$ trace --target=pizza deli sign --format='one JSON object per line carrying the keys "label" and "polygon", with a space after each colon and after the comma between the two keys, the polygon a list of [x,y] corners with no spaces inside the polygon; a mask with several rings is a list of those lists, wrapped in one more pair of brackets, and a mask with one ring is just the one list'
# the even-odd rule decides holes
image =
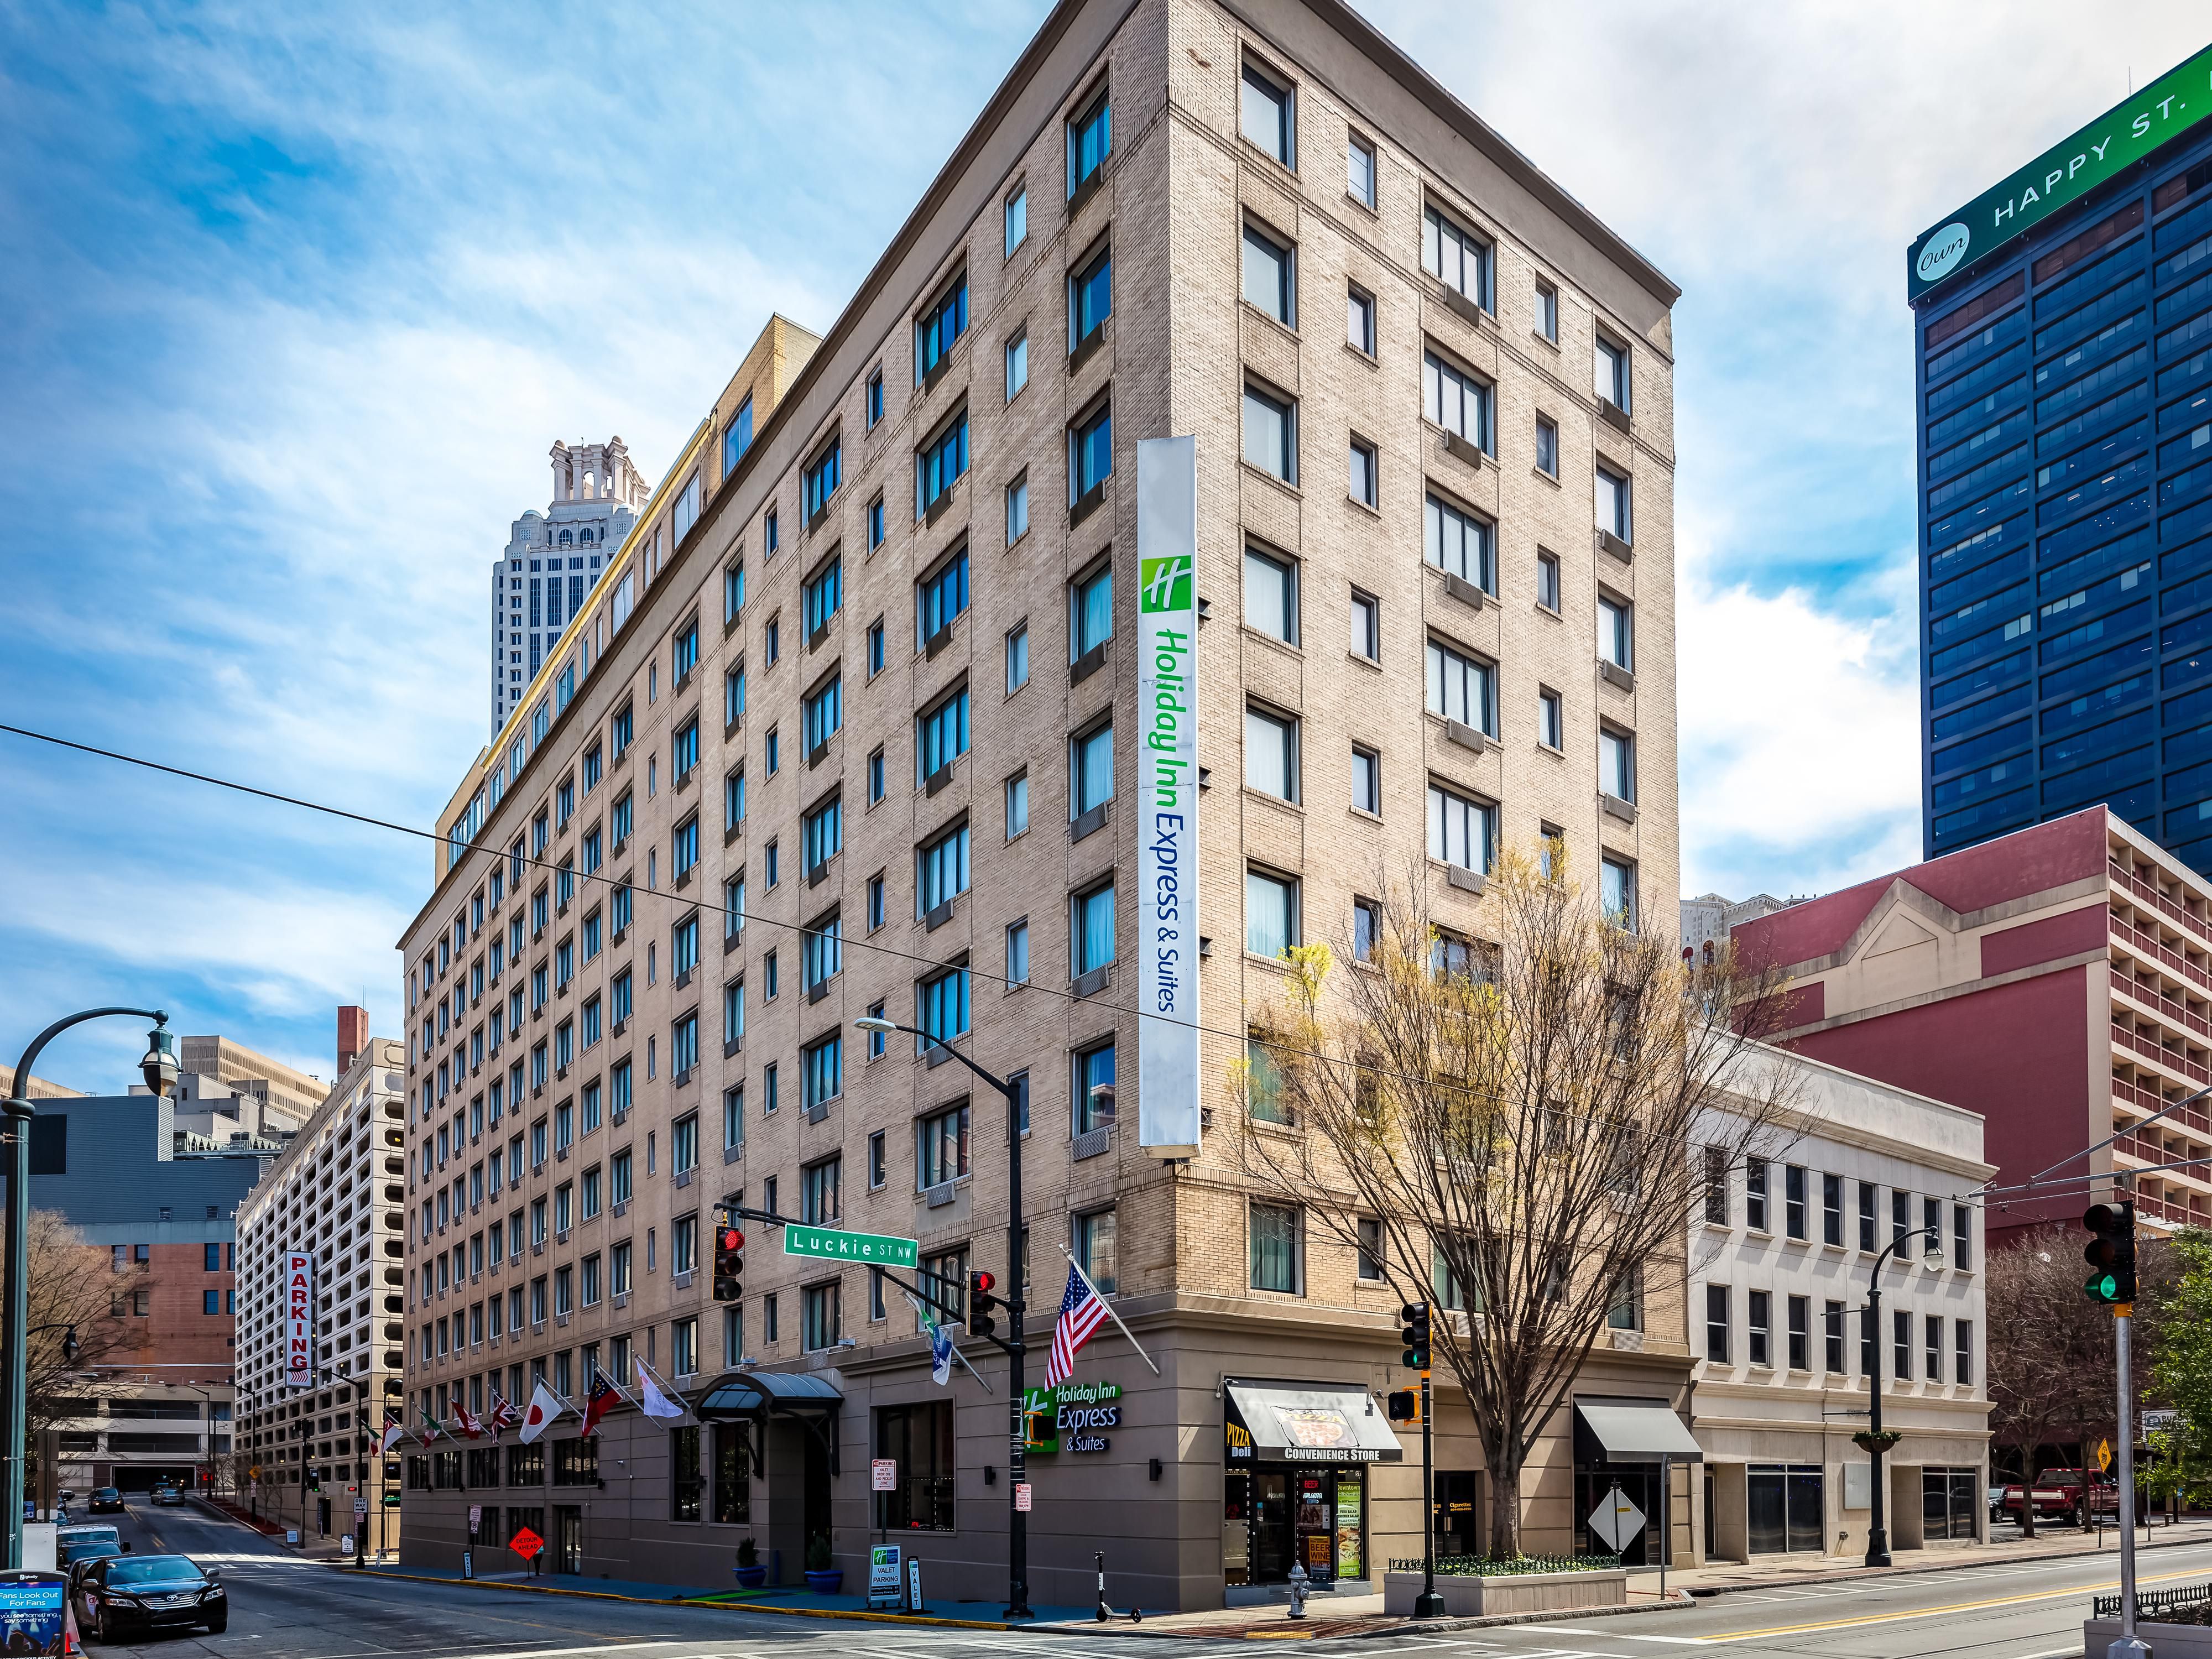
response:
{"label": "pizza deli sign", "polygon": [[314,1294],[313,1257],[306,1252],[287,1252],[283,1267],[284,1338],[286,1351],[286,1382],[289,1386],[305,1389],[313,1386],[315,1372]]}

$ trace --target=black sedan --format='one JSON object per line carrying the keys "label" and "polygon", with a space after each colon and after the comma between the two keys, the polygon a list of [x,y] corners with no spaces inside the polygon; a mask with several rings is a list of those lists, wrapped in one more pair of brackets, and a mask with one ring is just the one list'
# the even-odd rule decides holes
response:
{"label": "black sedan", "polygon": [[89,1513],[124,1513],[125,1509],[124,1499],[118,1489],[111,1486],[94,1490],[89,1498]]}
{"label": "black sedan", "polygon": [[211,1633],[221,1633],[228,1626],[228,1601],[219,1574],[203,1570],[184,1555],[130,1555],[112,1557],[88,1565],[77,1577],[73,1592],[80,1630],[105,1644],[153,1630],[204,1626]]}

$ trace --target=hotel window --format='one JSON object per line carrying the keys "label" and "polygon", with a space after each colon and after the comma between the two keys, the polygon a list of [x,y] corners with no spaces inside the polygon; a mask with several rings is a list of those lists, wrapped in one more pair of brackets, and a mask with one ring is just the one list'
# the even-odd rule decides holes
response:
{"label": "hotel window", "polygon": [[1597,526],[1602,531],[1607,532],[1624,543],[1632,543],[1630,480],[1600,465],[1595,470],[1595,507]]}
{"label": "hotel window", "polygon": [[969,827],[964,821],[957,827],[923,845],[917,852],[917,915],[924,915],[969,890]]}
{"label": "hotel window", "polygon": [[1024,919],[1008,926],[1006,931],[1006,977],[1009,987],[1026,984],[1030,981],[1029,931],[1027,921]]}
{"label": "hotel window", "polygon": [[969,468],[969,419],[965,409],[919,449],[916,455],[916,517],[921,517],[948,495]]}
{"label": "hotel window", "polygon": [[811,995],[817,993],[842,970],[842,922],[836,913],[832,912],[809,923],[802,942],[802,968],[805,984]]}
{"label": "hotel window", "polygon": [[1298,884],[1294,879],[1254,868],[1248,869],[1246,885],[1247,933],[1246,950],[1252,954],[1270,959],[1285,957],[1290,948],[1298,943]]}
{"label": "hotel window", "polygon": [[917,785],[923,784],[969,750],[969,712],[968,690],[965,685],[917,716]]}
{"label": "hotel window", "polygon": [[882,369],[879,365],[870,373],[864,388],[864,417],[866,428],[872,429],[884,419],[884,404]]}
{"label": "hotel window", "polygon": [[1015,478],[1006,489],[1006,545],[1012,546],[1028,532],[1029,526],[1028,486],[1025,472]]}
{"label": "hotel window", "polygon": [[881,929],[886,920],[884,876],[879,872],[868,879],[866,889],[866,927],[870,933]]}
{"label": "hotel window", "polygon": [[764,515],[763,540],[764,557],[772,556],[780,548],[780,532],[778,513],[771,507]]}
{"label": "hotel window", "polygon": [[1431,859],[1481,873],[1489,871],[1494,851],[1496,828],[1496,807],[1470,799],[1432,781],[1428,787],[1428,851]]}
{"label": "hotel window", "polygon": [[866,538],[867,550],[871,554],[882,546],[886,538],[886,526],[884,500],[882,491],[878,491],[870,502],[866,509]]}
{"label": "hotel window", "polygon": [[1599,733],[1599,768],[1601,789],[1623,802],[1633,802],[1635,798],[1634,742],[1632,735],[1601,727]]}
{"label": "hotel window", "polygon": [[1611,923],[1626,931],[1636,931],[1637,922],[1636,881],[1633,866],[1609,856],[1601,860],[1601,902],[1602,913]]}
{"label": "hotel window", "polygon": [[1355,960],[1363,963],[1372,962],[1382,930],[1381,908],[1375,901],[1356,898],[1353,903],[1352,948]]}
{"label": "hotel window", "polygon": [[920,1119],[916,1124],[917,1190],[926,1190],[969,1174],[970,1107],[964,1102],[959,1105]]}
{"label": "hotel window", "polygon": [[1248,381],[1243,392],[1242,428],[1242,459],[1248,464],[1287,482],[1295,482],[1295,405]]}
{"label": "hotel window", "polygon": [[1598,631],[1601,658],[1616,666],[1628,671],[1633,668],[1632,606],[1628,602],[1601,593],[1598,599]]}
{"label": "hotel window", "polygon": [[1005,637],[1006,691],[1010,695],[1028,683],[1030,671],[1028,635],[1025,623],[1014,628]]}
{"label": "hotel window", "polygon": [[882,746],[878,745],[867,757],[866,788],[868,803],[872,805],[884,799],[886,793],[884,755]]}
{"label": "hotel window", "polygon": [[1352,747],[1352,804],[1356,809],[1379,816],[1381,808],[1379,755],[1374,750],[1356,744]]}
{"label": "hotel window", "polygon": [[1247,787],[1288,802],[1298,799],[1296,720],[1248,705],[1245,725],[1245,779]]}
{"label": "hotel window", "polygon": [[1492,309],[1492,250],[1489,242],[1461,227],[1433,206],[1425,209],[1423,240],[1423,267],[1448,287],[1486,311]]}
{"label": "hotel window", "polygon": [[1553,750],[1563,750],[1563,700],[1559,693],[1547,688],[1539,688],[1539,741]]}
{"label": "hotel window", "polygon": [[803,1051],[804,1105],[811,1110],[823,1105],[842,1095],[842,1036],[833,1036],[817,1042]]}
{"label": "hotel window", "polygon": [[1373,297],[1356,287],[1348,287],[1346,309],[1346,343],[1370,358],[1376,355],[1376,307]]}
{"label": "hotel window", "polygon": [[842,1156],[832,1156],[801,1170],[800,1219],[810,1224],[823,1225],[835,1224],[842,1218]]}
{"label": "hotel window", "polygon": [[1103,88],[1094,100],[1067,124],[1067,194],[1071,198],[1096,176],[1111,153],[1111,107],[1107,91]]}
{"label": "hotel window", "polygon": [[1003,253],[1009,258],[1027,237],[1025,186],[1018,186],[1005,200],[1003,207]]}
{"label": "hotel window", "polygon": [[753,409],[751,398],[748,396],[738,409],[724,434],[722,451],[722,471],[726,478],[733,470],[751,443],[753,431]]}
{"label": "hotel window", "polygon": [[842,726],[842,674],[833,674],[825,684],[805,699],[802,708],[804,739],[811,757],[823,747]]}
{"label": "hotel window", "polygon": [[1376,206],[1377,167],[1376,149],[1373,145],[1355,133],[1347,137],[1346,173],[1346,193],[1360,204],[1372,210]]}
{"label": "hotel window", "polygon": [[1348,443],[1348,494],[1352,500],[1368,507],[1376,507],[1378,500],[1378,455],[1373,446],[1354,436]]}
{"label": "hotel window", "polygon": [[945,632],[969,606],[968,551],[964,544],[917,581],[917,639],[920,648],[927,648],[931,641]]}
{"label": "hotel window", "polygon": [[1071,630],[1070,663],[1078,661],[1104,644],[1113,632],[1111,567],[1105,567],[1070,584]]}
{"label": "hotel window", "polygon": [[1428,421],[1486,453],[1492,453],[1491,388],[1487,384],[1430,350],[1424,356],[1424,416]]}
{"label": "hotel window", "polygon": [[811,522],[824,511],[842,482],[842,444],[834,436],[827,447],[805,467],[803,477],[804,496],[807,517]]}
{"label": "hotel window", "polygon": [[1300,1291],[1300,1230],[1298,1212],[1293,1207],[1255,1202],[1249,1207],[1250,1288],[1294,1294]]}
{"label": "hotel window", "polygon": [[1288,326],[1295,326],[1293,264],[1292,251],[1248,222],[1243,229],[1242,299],[1270,318]]}
{"label": "hotel window", "polygon": [[1630,360],[1628,349],[1612,341],[1599,332],[1595,337],[1594,368],[1595,391],[1598,398],[1626,413],[1630,409]]}
{"label": "hotel window", "polygon": [[1349,649],[1353,654],[1370,661],[1379,661],[1379,600],[1355,589],[1351,594]]}
{"label": "hotel window", "polygon": [[1243,68],[1239,101],[1240,132],[1245,139],[1287,167],[1294,167],[1291,92],[1248,63]]}
{"label": "hotel window", "polygon": [[1027,385],[1029,376],[1027,337],[1024,330],[1009,340],[1005,349],[1005,398],[1010,402]]}
{"label": "hotel window", "polygon": [[842,606],[842,560],[833,555],[805,583],[803,592],[805,622],[811,638],[823,630]]}
{"label": "hotel window", "polygon": [[1114,887],[1110,882],[1073,899],[1073,977],[1079,977],[1109,965],[1115,958],[1115,905]]}
{"label": "hotel window", "polygon": [[1110,245],[1101,248],[1079,268],[1072,271],[1068,278],[1069,352],[1073,354],[1102,329],[1112,313],[1112,263]]}
{"label": "hotel window", "polygon": [[1113,471],[1111,416],[1110,404],[1103,404],[1069,428],[1070,500],[1071,507],[1102,487]]}
{"label": "hotel window", "polygon": [[1534,286],[1534,331],[1544,338],[1556,343],[1559,337],[1558,329],[1559,299],[1557,289],[1551,283],[1539,279]]}
{"label": "hotel window", "polygon": [[1494,596],[1497,590],[1492,526],[1488,523],[1430,493],[1425,500],[1425,557],[1429,565],[1455,575]]}
{"label": "hotel window", "polygon": [[823,1284],[805,1287],[802,1292],[802,1347],[810,1352],[836,1347],[842,1336],[842,1281],[832,1280]]}
{"label": "hotel window", "polygon": [[[925,979],[916,985],[917,1024],[926,1037],[946,1043],[970,1030],[970,977],[964,968],[957,968]],[[918,1036],[917,1053],[924,1053],[933,1044]]]}
{"label": "hotel window", "polygon": [[1547,417],[1538,416],[1534,424],[1535,465],[1538,470],[1548,477],[1558,478],[1559,470],[1558,428],[1556,423]]}
{"label": "hotel window", "polygon": [[1290,562],[1248,547],[1244,559],[1244,619],[1246,625],[1277,639],[1293,644],[1297,643],[1296,568]]}
{"label": "hotel window", "polygon": [[968,285],[964,270],[916,323],[915,381],[917,385],[944,360],[968,326]]}
{"label": "hotel window", "polygon": [[1105,805],[1114,795],[1112,726],[1109,724],[1071,739],[1071,819],[1081,817],[1084,814]]}
{"label": "hotel window", "polygon": [[1496,736],[1495,670],[1490,665],[1431,638],[1426,647],[1426,706],[1428,712]]}

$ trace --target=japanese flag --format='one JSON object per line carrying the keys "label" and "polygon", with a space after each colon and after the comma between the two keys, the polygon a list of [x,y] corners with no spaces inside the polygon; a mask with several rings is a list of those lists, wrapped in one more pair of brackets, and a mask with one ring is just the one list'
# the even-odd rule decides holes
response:
{"label": "japanese flag", "polygon": [[532,1396],[522,1419],[520,1437],[524,1443],[532,1443],[568,1408],[566,1402],[541,1379],[537,1382]]}

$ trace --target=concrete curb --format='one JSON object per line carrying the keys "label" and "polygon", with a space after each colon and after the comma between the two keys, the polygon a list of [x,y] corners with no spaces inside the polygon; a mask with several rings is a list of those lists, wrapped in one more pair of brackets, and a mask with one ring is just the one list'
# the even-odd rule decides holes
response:
{"label": "concrete curb", "polygon": [[[1996,1555],[1963,1553],[1947,1561],[1887,1568],[1841,1567],[1833,1571],[1686,1588],[1686,1593],[1700,1600],[1741,1591],[1760,1591],[1815,1586],[1880,1577],[1914,1577],[1980,1567],[2066,1561],[2108,1556],[2117,1564],[2117,1544],[2108,1550],[2089,1548],[2025,1554]],[[2179,1539],[2136,1541],[2137,1551],[2212,1546],[2212,1531],[2201,1535]]]}
{"label": "concrete curb", "polygon": [[1251,1639],[1336,1639],[1423,1634],[1516,1625],[1543,1624],[1610,1617],[1688,1610],[1696,1605],[1685,1595],[1671,1592],[1665,1602],[1418,1620],[1407,1619],[1386,1623],[1387,1614],[1370,1623],[1357,1620],[1316,1619],[1312,1628],[1300,1628],[1285,1618],[1280,1626],[1258,1631],[1189,1626],[1176,1628],[1122,1622],[1024,1626],[1024,1632],[1080,1636],[1165,1638],[1212,1640]]}

